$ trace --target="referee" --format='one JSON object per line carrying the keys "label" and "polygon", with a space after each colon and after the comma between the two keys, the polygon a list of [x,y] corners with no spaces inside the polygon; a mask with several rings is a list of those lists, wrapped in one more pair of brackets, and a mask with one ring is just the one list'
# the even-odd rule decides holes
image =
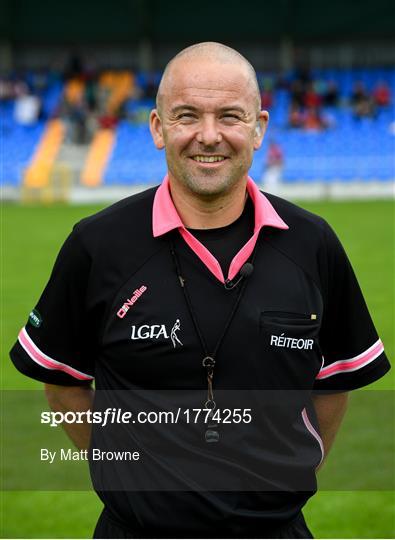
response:
{"label": "referee", "polygon": [[302,514],[303,506],[316,489],[315,473],[330,449],[346,409],[348,391],[370,384],[388,372],[389,364],[345,252],[331,227],[321,218],[271,194],[262,194],[248,174],[254,151],[260,148],[268,123],[268,112],[260,110],[260,97],[255,71],[243,55],[224,45],[212,42],[196,44],[180,52],[166,67],[149,123],[156,148],[166,152],[168,173],[160,186],[126,199],[78,223],[62,247],[48,283],[10,354],[19,371],[44,383],[51,408],[61,412],[115,409],[149,411],[174,408],[189,416],[194,409],[209,411],[201,424],[115,426],[108,431],[95,424],[77,424],[64,426],[77,448],[106,450],[135,449],[142,455],[140,464],[90,459],[92,482],[105,506],[94,533],[94,538],[311,538]]}

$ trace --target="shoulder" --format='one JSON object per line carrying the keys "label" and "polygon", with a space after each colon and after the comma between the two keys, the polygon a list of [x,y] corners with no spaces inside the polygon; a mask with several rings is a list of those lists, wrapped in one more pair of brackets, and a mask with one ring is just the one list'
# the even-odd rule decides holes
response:
{"label": "shoulder", "polygon": [[272,228],[265,232],[265,240],[276,250],[292,260],[317,282],[321,282],[330,270],[336,267],[341,269],[347,259],[343,248],[334,231],[324,218],[304,209],[297,205],[274,195],[264,193],[273,207],[290,229],[284,230]]}
{"label": "shoulder", "polygon": [[304,224],[307,226],[317,227],[322,228],[326,226],[326,222],[322,217],[307,210],[287,200],[263,191],[263,194],[269,201],[276,211],[284,221],[288,220],[293,224]]}
{"label": "shoulder", "polygon": [[285,236],[293,241],[297,238],[306,239],[306,234],[308,234],[310,239],[315,239],[320,242],[325,240],[325,236],[332,230],[324,218],[293,203],[277,196],[263,192],[264,195],[269,201],[278,214],[289,227]]}
{"label": "shoulder", "polygon": [[154,187],[137,194],[124,199],[90,216],[83,219],[74,226],[73,234],[89,251],[97,249],[101,251],[106,247],[116,249],[129,248],[129,250],[134,250],[137,244],[141,245],[148,243],[152,240],[152,207],[155,194],[157,187]]}
{"label": "shoulder", "polygon": [[81,220],[75,227],[79,233],[87,235],[109,229],[112,230],[130,226],[134,224],[142,225],[146,222],[151,225],[152,206],[157,186],[121,200],[98,212]]}

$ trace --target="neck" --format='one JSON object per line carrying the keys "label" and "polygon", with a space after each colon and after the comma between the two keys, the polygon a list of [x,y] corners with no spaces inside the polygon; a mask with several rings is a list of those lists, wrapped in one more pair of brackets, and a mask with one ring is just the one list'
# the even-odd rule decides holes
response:
{"label": "neck", "polygon": [[228,225],[237,220],[243,211],[246,199],[246,180],[236,185],[230,192],[212,197],[200,197],[183,189],[176,183],[170,179],[170,189],[172,198],[175,206],[185,227],[195,229],[209,229],[223,227]]}

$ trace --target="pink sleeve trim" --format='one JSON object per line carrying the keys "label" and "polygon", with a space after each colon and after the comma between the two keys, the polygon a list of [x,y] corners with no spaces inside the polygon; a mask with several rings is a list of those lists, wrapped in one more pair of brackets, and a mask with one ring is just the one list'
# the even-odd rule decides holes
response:
{"label": "pink sleeve trim", "polygon": [[319,467],[322,462],[324,458],[324,449],[323,442],[320,436],[315,429],[311,423],[308,417],[306,409],[304,408],[301,413],[303,421],[306,427],[311,434],[316,440],[318,443],[320,447],[321,453],[321,458],[319,464],[318,462],[317,468]]}
{"label": "pink sleeve trim", "polygon": [[92,380],[95,378],[53,359],[41,351],[34,343],[28,334],[25,328],[22,328],[18,336],[18,339],[21,345],[31,359],[42,367],[51,370],[57,370],[62,371],[79,380]]}
{"label": "pink sleeve trim", "polygon": [[362,368],[372,362],[383,353],[384,349],[383,344],[380,339],[376,342],[364,352],[352,358],[337,361],[322,368],[315,379],[324,379],[331,376],[342,373],[352,372]]}

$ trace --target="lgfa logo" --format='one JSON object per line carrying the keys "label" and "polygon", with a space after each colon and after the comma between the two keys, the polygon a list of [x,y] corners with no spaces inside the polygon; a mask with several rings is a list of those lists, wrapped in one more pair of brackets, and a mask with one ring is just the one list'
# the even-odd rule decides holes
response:
{"label": "lgfa logo", "polygon": [[125,302],[122,307],[118,310],[117,315],[120,318],[124,318],[131,306],[133,306],[136,301],[140,298],[147,289],[147,287],[143,285],[142,286],[134,291],[132,296],[128,299]]}
{"label": "lgfa logo", "polygon": [[171,339],[173,347],[181,346],[183,345],[177,334],[177,333],[181,328],[181,324],[179,319],[176,320],[169,333],[168,332],[165,324],[155,325],[143,325],[138,327],[134,325],[132,326],[131,337],[132,340],[154,339],[158,339],[161,337],[167,339]]}

